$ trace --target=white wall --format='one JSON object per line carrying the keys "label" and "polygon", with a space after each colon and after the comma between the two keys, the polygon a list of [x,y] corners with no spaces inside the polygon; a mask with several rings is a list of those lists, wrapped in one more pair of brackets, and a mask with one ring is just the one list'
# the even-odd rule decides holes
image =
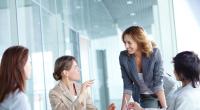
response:
{"label": "white wall", "polygon": [[86,39],[82,37],[81,36],[79,41],[80,43],[80,54],[81,66],[82,80],[83,82],[87,80],[90,80],[91,79],[90,75],[90,71],[89,71],[90,69],[89,68],[91,64],[88,62],[92,59],[89,59],[89,55],[90,57],[89,53],[90,49],[89,51],[90,44],[90,40],[88,39]]}
{"label": "white wall", "polygon": [[190,50],[195,52],[199,54],[200,56],[200,50],[199,46],[200,38],[200,15],[199,11],[200,9],[199,4],[200,6],[200,1],[198,0],[174,0],[174,4],[175,20],[176,29],[177,41],[178,51]]}
{"label": "white wall", "polygon": [[158,32],[157,33],[155,37],[155,41],[158,42],[159,48],[161,49],[162,59],[163,57],[164,72],[167,73],[174,75],[173,74],[173,67],[172,62],[171,64],[172,59],[176,53],[177,49],[176,39],[175,30],[174,22],[173,9],[173,5],[172,0],[158,0],[158,10],[156,10],[158,14],[156,18],[155,27],[157,28],[154,28],[154,32]]}
{"label": "white wall", "polygon": [[[121,40],[121,35],[120,37],[116,36],[112,36],[114,37],[109,37],[100,39],[92,40],[91,45],[92,61],[92,65],[91,70],[92,68],[92,73],[94,73],[94,77],[95,79],[98,77],[97,72],[98,74],[97,69],[96,54],[96,50],[105,50],[106,52],[106,56],[107,62],[106,60],[107,66],[107,71],[108,85],[107,85],[109,89],[109,98],[112,102],[117,100],[117,102],[113,102],[118,106],[120,106],[122,96],[123,92],[123,82],[121,76],[121,72],[119,62],[119,55],[121,50],[123,50],[123,44]],[[96,88],[97,89],[98,89],[98,81],[95,81]],[[93,94],[95,94],[95,97],[99,95],[99,93],[97,92]],[[118,109],[120,109],[119,107]]]}

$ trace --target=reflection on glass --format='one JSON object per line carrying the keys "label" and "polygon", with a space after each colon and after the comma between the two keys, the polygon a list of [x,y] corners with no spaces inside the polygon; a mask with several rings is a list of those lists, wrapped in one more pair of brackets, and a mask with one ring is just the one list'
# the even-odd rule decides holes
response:
{"label": "reflection on glass", "polygon": [[[49,11],[50,12],[55,14],[56,13],[55,8],[55,2],[56,4],[55,0],[41,0],[41,3],[42,7],[43,7]],[[60,1],[62,0],[58,0]]]}
{"label": "reflection on glass", "polygon": [[11,34],[10,31],[10,15],[9,13],[10,11],[8,7],[8,4],[7,0],[0,0],[0,56],[2,56],[2,54],[7,47],[12,43],[12,39],[10,35]]}
{"label": "reflection on glass", "polygon": [[44,64],[45,78],[44,82],[46,86],[45,85],[46,90],[47,106],[47,110],[50,106],[49,99],[49,90],[53,88],[55,84],[55,81],[52,74],[53,74],[53,68],[55,59],[59,56],[58,54],[59,52],[58,43],[57,28],[56,19],[55,15],[49,13],[44,10],[42,10],[42,24],[43,40],[44,54],[43,52],[44,60]]}
{"label": "reflection on glass", "polygon": [[32,61],[32,76],[30,80],[28,82],[26,91],[28,95],[30,103],[31,103],[32,110],[45,110],[46,108],[46,97],[45,93],[44,74],[43,61],[42,42],[41,28],[40,15],[40,7],[36,4],[33,2],[29,0],[20,0],[22,1],[17,0],[16,5],[17,3],[17,16],[19,40],[19,44],[27,46],[30,50],[30,53]]}

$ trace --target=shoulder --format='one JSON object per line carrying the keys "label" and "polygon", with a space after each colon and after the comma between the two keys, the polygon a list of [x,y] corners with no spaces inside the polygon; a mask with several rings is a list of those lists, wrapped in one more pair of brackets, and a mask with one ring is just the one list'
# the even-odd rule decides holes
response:
{"label": "shoulder", "polygon": [[19,92],[16,98],[20,101],[23,102],[27,102],[28,100],[28,99],[27,95],[23,92]]}
{"label": "shoulder", "polygon": [[182,90],[179,90],[177,97],[177,101],[189,101],[191,104],[191,102],[195,102],[199,100],[200,98],[200,88],[199,87],[195,88],[194,88],[190,85],[186,86],[188,87],[182,88]]}
{"label": "shoulder", "polygon": [[127,50],[124,50],[120,52],[120,56],[128,56],[128,54]]}
{"label": "shoulder", "polygon": [[153,52],[152,55],[155,56],[160,55],[160,50],[157,48],[153,48]]}
{"label": "shoulder", "polygon": [[1,103],[0,108],[0,109],[13,110],[13,109],[18,110],[30,110],[30,105],[27,97],[25,93],[23,92],[19,92],[21,91],[17,90],[14,92],[9,94],[7,98],[5,99],[3,103]]}
{"label": "shoulder", "polygon": [[12,100],[14,100],[13,107],[16,106],[14,107],[19,108],[19,110],[30,110],[30,105],[28,99],[28,98],[24,92],[18,92],[16,93],[15,94],[15,99]]}
{"label": "shoulder", "polygon": [[153,48],[153,51],[149,58],[153,60],[157,60],[161,58],[160,50],[157,48]]}
{"label": "shoulder", "polygon": [[27,97],[24,92],[20,92],[16,93],[16,98],[19,99],[26,100],[27,98]]}
{"label": "shoulder", "polygon": [[49,91],[49,95],[56,94],[58,95],[62,93],[61,87],[59,85],[61,84],[59,83],[55,85],[54,88]]}
{"label": "shoulder", "polygon": [[121,51],[119,57],[119,59],[127,58],[128,57],[128,53],[127,50],[123,50],[125,51]]}
{"label": "shoulder", "polygon": [[185,91],[181,93],[181,94],[176,97],[175,102],[175,108],[178,110],[187,110],[192,109],[199,110],[200,108],[199,104],[200,106],[199,98],[200,100],[200,90],[196,91],[192,90],[191,91],[189,90],[185,90]]}

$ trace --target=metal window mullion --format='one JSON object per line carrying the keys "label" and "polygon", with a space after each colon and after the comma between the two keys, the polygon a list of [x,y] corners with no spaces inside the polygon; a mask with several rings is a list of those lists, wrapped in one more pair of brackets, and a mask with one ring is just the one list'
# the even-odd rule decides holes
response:
{"label": "metal window mullion", "polygon": [[19,44],[20,39],[18,33],[18,26],[17,17],[17,13],[16,0],[9,0],[8,2],[9,10],[10,14],[9,12],[10,18],[10,29],[11,35],[10,33],[11,37],[11,41],[13,41],[11,43],[13,44],[17,43],[15,44]]}
{"label": "metal window mullion", "polygon": [[[43,80],[44,86],[44,90],[45,104],[46,102],[45,106],[46,110],[47,110],[47,101],[46,90],[47,92],[46,83],[45,72],[45,68],[44,64],[45,66],[44,57],[45,59],[44,53],[45,49],[44,45],[45,45],[44,40],[43,36],[44,38],[43,29],[43,23],[42,16],[43,12],[42,14],[42,9],[41,5],[39,5],[40,11],[40,20],[41,26],[40,24],[41,34],[42,47],[42,51],[43,65],[42,63],[43,67],[44,79],[43,78],[44,82]],[[40,4],[41,2],[41,0],[40,0]]]}

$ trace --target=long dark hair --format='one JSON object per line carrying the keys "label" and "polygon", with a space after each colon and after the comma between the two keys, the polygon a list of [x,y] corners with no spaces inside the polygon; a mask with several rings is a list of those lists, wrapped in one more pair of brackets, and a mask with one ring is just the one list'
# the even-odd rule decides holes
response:
{"label": "long dark hair", "polygon": [[17,90],[24,92],[25,86],[25,74],[24,67],[28,59],[28,55],[29,51],[28,49],[22,46],[12,46],[5,50],[2,57],[0,67],[0,102],[2,102],[8,95],[9,94]]}

